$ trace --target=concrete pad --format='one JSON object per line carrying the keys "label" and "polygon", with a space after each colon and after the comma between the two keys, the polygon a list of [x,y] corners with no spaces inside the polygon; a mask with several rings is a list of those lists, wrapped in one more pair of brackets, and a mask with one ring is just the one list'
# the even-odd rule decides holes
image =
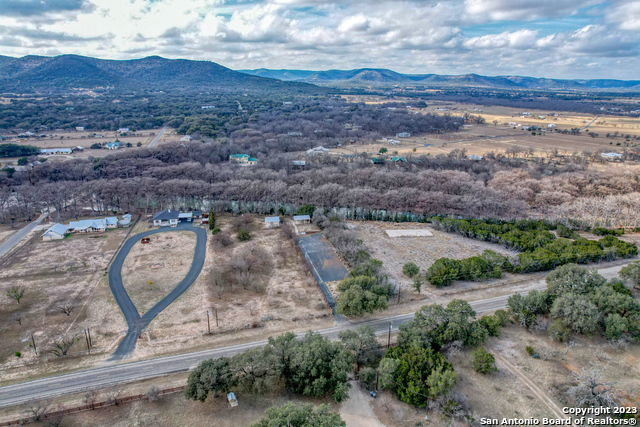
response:
{"label": "concrete pad", "polygon": [[385,230],[386,234],[390,237],[394,238],[397,237],[432,237],[433,233],[426,229],[412,229],[414,230],[406,229],[400,230]]}

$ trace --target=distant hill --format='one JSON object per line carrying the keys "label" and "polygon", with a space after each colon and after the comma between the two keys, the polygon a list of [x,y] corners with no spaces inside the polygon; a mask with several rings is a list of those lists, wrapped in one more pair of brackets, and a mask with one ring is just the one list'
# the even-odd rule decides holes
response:
{"label": "distant hill", "polygon": [[278,79],[284,81],[293,81],[332,86],[367,86],[418,85],[428,87],[477,87],[501,89],[571,90],[640,90],[640,81],[609,80],[605,79],[589,80],[568,80],[539,78],[515,76],[483,76],[475,74],[457,75],[419,74],[402,74],[386,69],[366,69],[317,71],[299,70],[276,70],[264,69],[239,71],[247,74]]}
{"label": "distant hill", "polygon": [[288,92],[311,91],[317,92],[318,88],[308,84],[249,75],[229,69],[213,62],[185,60],[181,59],[171,60],[155,56],[132,60],[105,60],[75,55],[62,55],[57,57],[29,56],[18,58],[0,56],[0,92],[51,92],[75,89],[95,89],[102,88],[137,91],[144,90],[217,91],[254,91],[279,90]]}

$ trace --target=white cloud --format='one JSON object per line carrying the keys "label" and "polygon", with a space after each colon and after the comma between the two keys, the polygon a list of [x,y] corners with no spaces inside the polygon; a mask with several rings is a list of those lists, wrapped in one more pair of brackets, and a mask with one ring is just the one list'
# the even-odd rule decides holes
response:
{"label": "white cloud", "polygon": [[[233,68],[282,68],[315,69],[371,67],[384,67],[403,72],[435,73],[524,74],[554,77],[607,77],[638,78],[640,34],[640,2],[616,0],[613,5],[596,0],[453,0],[434,2],[415,0],[263,0],[259,2],[220,0],[90,0],[61,0],[62,10],[42,10],[28,17],[18,10],[8,12],[0,7],[0,50],[10,55],[73,53],[112,58],[131,58],[150,55],[212,60]],[[551,31],[539,22],[560,22],[573,18],[583,26]],[[597,3],[598,7],[586,10],[580,8]],[[603,10],[605,18],[592,12]],[[509,21],[508,26],[502,28],[502,21]],[[473,26],[472,36],[466,33]],[[614,64],[621,59],[623,65]]]}

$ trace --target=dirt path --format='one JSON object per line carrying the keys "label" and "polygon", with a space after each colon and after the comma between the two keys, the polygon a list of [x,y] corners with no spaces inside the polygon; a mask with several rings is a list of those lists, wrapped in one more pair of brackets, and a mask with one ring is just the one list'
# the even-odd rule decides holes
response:
{"label": "dirt path", "polygon": [[351,387],[348,400],[342,403],[341,407],[339,412],[347,427],[386,427],[379,420],[368,402],[371,398],[365,390],[355,381],[350,381]]}
{"label": "dirt path", "polygon": [[501,355],[487,346],[485,346],[488,351],[491,351],[494,356],[499,367],[504,369],[513,375],[537,397],[551,412],[555,418],[565,419],[569,416],[563,414],[561,409],[549,395],[542,390],[514,365],[509,362]]}

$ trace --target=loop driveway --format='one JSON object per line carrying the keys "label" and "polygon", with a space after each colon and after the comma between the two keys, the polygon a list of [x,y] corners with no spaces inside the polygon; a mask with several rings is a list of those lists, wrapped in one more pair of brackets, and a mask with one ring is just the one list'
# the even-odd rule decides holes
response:
{"label": "loop driveway", "polygon": [[[206,229],[187,224],[180,224],[176,227],[163,227],[134,235],[127,240],[111,265],[108,276],[109,280],[109,285],[116,301],[124,316],[128,326],[128,332],[113,354],[111,359],[122,359],[133,352],[138,338],[142,332],[154,318],[188,289],[194,282],[201,272],[205,260],[207,233]],[[141,316],[124,288],[121,274],[123,263],[133,246],[143,238],[159,233],[174,231],[190,231],[195,233],[197,238],[193,261],[188,272],[182,281],[178,283],[174,289],[153,307]]]}

